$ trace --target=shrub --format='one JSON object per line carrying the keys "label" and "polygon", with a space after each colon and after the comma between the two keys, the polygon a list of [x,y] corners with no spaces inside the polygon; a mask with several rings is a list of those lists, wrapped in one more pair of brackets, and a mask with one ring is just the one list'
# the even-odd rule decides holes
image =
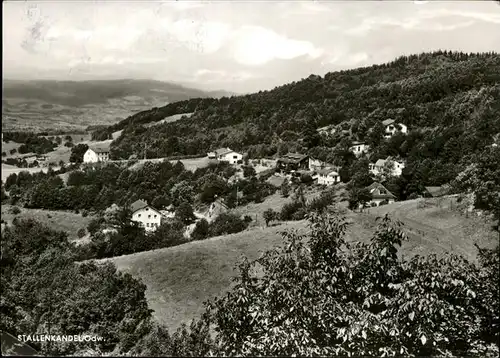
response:
{"label": "shrub", "polygon": [[80,228],[77,233],[78,238],[83,238],[86,234],[86,229],[84,228]]}
{"label": "shrub", "polygon": [[202,219],[197,222],[193,231],[191,234],[191,239],[194,240],[201,240],[206,239],[209,235],[209,224],[207,220],[206,219]]}
{"label": "shrub", "polygon": [[234,214],[230,213],[223,213],[214,220],[210,226],[209,233],[209,237],[217,236],[235,233],[240,232],[246,229],[249,224],[243,220],[238,216]]}
{"label": "shrub", "polygon": [[279,216],[280,215],[271,208],[264,211],[263,215],[264,221],[265,219],[266,226],[268,226],[270,222],[276,220]]}
{"label": "shrub", "polygon": [[296,201],[292,201],[294,202],[284,204],[280,212],[279,217],[280,220],[283,221],[295,220],[294,218],[294,214],[304,207],[303,206],[300,202]]}
{"label": "shrub", "polygon": [[84,209],[81,213],[82,217],[87,217],[89,213],[88,212],[88,211]]}

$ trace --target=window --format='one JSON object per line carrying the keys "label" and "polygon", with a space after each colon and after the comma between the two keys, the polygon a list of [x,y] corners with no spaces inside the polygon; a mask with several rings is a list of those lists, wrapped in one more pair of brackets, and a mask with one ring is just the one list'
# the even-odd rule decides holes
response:
{"label": "window", "polygon": [[237,159],[237,156],[235,155],[234,154],[233,159]]}
{"label": "window", "polygon": [[146,211],[149,211],[149,208],[146,208]]}
{"label": "window", "polygon": [[146,227],[150,227],[150,223],[145,224],[148,226]]}
{"label": "window", "polygon": [[141,214],[138,214],[139,219],[141,216]]}
{"label": "window", "polygon": [[148,215],[148,219],[152,218],[151,217],[151,215]]}
{"label": "window", "polygon": [[157,215],[154,215],[154,218],[157,218]]}

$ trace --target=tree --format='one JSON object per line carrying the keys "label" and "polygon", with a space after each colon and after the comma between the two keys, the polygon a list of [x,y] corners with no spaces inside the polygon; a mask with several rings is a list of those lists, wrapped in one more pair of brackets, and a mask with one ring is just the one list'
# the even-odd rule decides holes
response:
{"label": "tree", "polygon": [[177,208],[175,212],[175,217],[181,222],[186,225],[188,225],[192,223],[196,218],[194,214],[192,206],[187,202],[182,202]]}
{"label": "tree", "polygon": [[360,207],[364,207],[367,203],[371,201],[371,195],[367,188],[363,188],[361,189],[357,188],[353,188],[349,190],[349,200],[348,198],[349,205],[349,209],[354,210],[355,210]]}
{"label": "tree", "polygon": [[276,220],[278,217],[278,213],[276,212],[271,208],[270,208],[263,212],[263,217],[267,226],[269,226],[269,223],[272,221]]}
{"label": "tree", "polygon": [[207,238],[209,234],[209,224],[207,220],[206,219],[202,219],[197,222],[195,227],[192,233],[191,234],[191,238],[194,240],[203,240]]}
{"label": "tree", "polygon": [[487,148],[481,155],[477,155],[476,162],[459,175],[452,184],[458,191],[468,191],[474,194],[474,204],[476,208],[490,212],[497,221],[497,229],[500,236],[500,146]]}
{"label": "tree", "polygon": [[367,144],[369,144],[372,148],[377,147],[378,147],[383,140],[384,139],[385,129],[383,125],[380,121],[377,121],[370,131],[367,140]]}
{"label": "tree", "polygon": [[281,193],[282,196],[286,198],[289,196],[291,188],[290,189],[290,185],[288,179],[284,178],[286,179],[282,182],[280,189]]}
{"label": "tree", "polygon": [[407,238],[399,223],[391,221],[387,216],[379,219],[379,226],[369,243],[350,243],[345,238],[347,226],[346,219],[338,215],[331,216],[311,214],[308,235],[292,231],[283,233],[283,246],[268,251],[255,261],[243,260],[238,265],[239,273],[234,285],[227,294],[209,303],[207,309],[215,329],[219,355],[247,356],[375,356],[379,355],[428,356],[495,356],[498,352],[498,329],[491,320],[493,299],[486,299],[498,286],[498,281],[485,283],[482,279],[491,267],[483,264],[481,268],[456,255],[419,257],[404,260],[397,252]]}
{"label": "tree", "polygon": [[79,144],[77,145],[72,147],[71,151],[70,160],[71,163],[82,163],[85,152],[89,149],[88,145],[84,144]]}
{"label": "tree", "polygon": [[245,178],[249,178],[254,176],[256,175],[256,171],[253,166],[249,165],[246,165],[242,167],[243,171],[243,175]]}
{"label": "tree", "polygon": [[183,202],[189,203],[193,203],[194,197],[194,190],[192,185],[186,180],[176,183],[173,187],[171,191],[171,195],[174,206],[179,206]]}

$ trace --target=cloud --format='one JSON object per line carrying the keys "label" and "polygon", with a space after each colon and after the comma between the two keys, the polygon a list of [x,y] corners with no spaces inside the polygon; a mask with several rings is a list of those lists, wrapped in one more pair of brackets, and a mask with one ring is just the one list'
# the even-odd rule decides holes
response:
{"label": "cloud", "polygon": [[324,50],[315,47],[311,42],[291,39],[284,36],[280,35],[273,31],[259,26],[243,26],[238,30],[234,36],[234,42],[232,51],[234,58],[238,63],[249,66],[255,66],[262,65],[274,59],[290,60],[302,56],[307,56],[314,58],[320,57]]}
{"label": "cloud", "polygon": [[163,22],[163,30],[171,37],[173,41],[177,41],[182,44],[195,51],[206,53],[213,53],[219,50],[223,45],[230,34],[230,26],[224,23],[207,21],[202,21],[191,19],[182,19],[172,23],[167,21]]}

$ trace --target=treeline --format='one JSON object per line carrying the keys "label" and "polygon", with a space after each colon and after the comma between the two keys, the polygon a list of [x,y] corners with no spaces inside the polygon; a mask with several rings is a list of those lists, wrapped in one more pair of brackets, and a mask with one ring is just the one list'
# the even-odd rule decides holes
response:
{"label": "treeline", "polygon": [[193,206],[210,204],[217,198],[224,198],[229,207],[233,207],[254,201],[259,202],[276,191],[275,187],[255,175],[229,183],[228,179],[235,174],[236,169],[227,163],[215,163],[203,168],[197,169],[194,173],[185,169],[180,161],[175,164],[165,161],[159,163],[146,163],[141,168],[134,170],[113,163],[88,167],[70,172],[66,183],[53,171],[32,174],[25,172],[11,174],[6,180],[5,188],[14,200],[20,200],[25,207],[55,210],[84,210],[101,211],[113,205],[126,206],[139,199],[145,200],[157,209],[162,209],[170,205],[177,207],[184,202]]}
{"label": "treeline", "polygon": [[6,142],[12,141],[18,143],[23,143],[18,149],[18,153],[23,154],[29,153],[44,154],[53,151],[59,144],[44,137],[42,137],[37,134],[30,132],[4,132],[3,135],[3,140]]}
{"label": "treeline", "polygon": [[[397,155],[424,174],[423,181],[425,185],[439,185],[448,180],[469,162],[469,154],[477,152],[492,142],[493,135],[498,134],[500,124],[496,115],[500,107],[500,55],[493,53],[473,54],[439,51],[431,53],[399,58],[391,63],[352,70],[329,73],[323,77],[315,76],[267,91],[250,95],[210,100],[192,100],[140,113],[126,119],[107,131],[123,129],[122,135],[111,144],[111,155],[115,158],[128,158],[131,154],[143,155],[144,143],[148,143],[147,158],[190,155],[204,153],[216,147],[229,147],[235,150],[248,151],[250,157],[263,157],[294,150],[338,162],[337,151],[353,140],[366,140],[371,144],[375,160],[390,155]],[[389,141],[381,139],[381,121],[390,118],[407,125],[410,131],[408,136],[396,136]],[[179,106],[178,114],[197,110],[189,119],[145,128],[141,124],[163,119],[163,111],[176,112],[174,105]],[[327,138],[316,135],[316,128],[326,125],[342,125],[342,130]]]}

